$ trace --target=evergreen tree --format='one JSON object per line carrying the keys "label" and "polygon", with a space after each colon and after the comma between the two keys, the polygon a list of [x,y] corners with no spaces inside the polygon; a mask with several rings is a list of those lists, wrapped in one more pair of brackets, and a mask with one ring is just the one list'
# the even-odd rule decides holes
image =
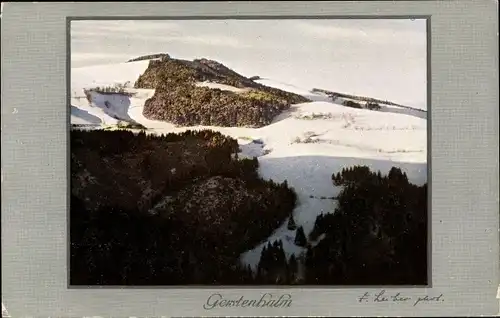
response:
{"label": "evergreen tree", "polygon": [[283,244],[281,240],[279,240],[275,251],[276,255],[276,266],[281,267],[286,267],[287,263],[285,252],[283,246]]}
{"label": "evergreen tree", "polygon": [[247,272],[249,276],[250,281],[253,281],[254,274],[252,269],[250,265],[247,265]]}
{"label": "evergreen tree", "polygon": [[315,265],[316,263],[314,258],[313,249],[311,248],[307,248],[307,249],[304,262],[305,272],[305,279],[307,284],[316,283],[315,278]]}
{"label": "evergreen tree", "polygon": [[288,188],[288,185],[287,180],[283,180],[285,181],[282,183],[282,185],[284,188]]}
{"label": "evergreen tree", "polygon": [[287,227],[288,230],[296,230],[297,228],[296,224],[294,220],[293,216],[294,215],[290,216]]}
{"label": "evergreen tree", "polygon": [[288,266],[288,270],[289,278],[290,282],[294,282],[297,276],[298,272],[298,263],[296,258],[294,254],[292,254],[289,261]]}
{"label": "evergreen tree", "polygon": [[265,244],[262,250],[258,265],[258,266],[257,270],[259,274],[260,273],[264,270],[266,260],[267,252],[267,247]]}
{"label": "evergreen tree", "polygon": [[307,240],[302,226],[298,228],[296,234],[295,241],[294,241],[297,246],[305,247],[307,244]]}

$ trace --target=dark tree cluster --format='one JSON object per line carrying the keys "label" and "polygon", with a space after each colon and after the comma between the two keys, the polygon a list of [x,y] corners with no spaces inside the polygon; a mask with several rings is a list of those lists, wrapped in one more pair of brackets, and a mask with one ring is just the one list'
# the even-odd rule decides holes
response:
{"label": "dark tree cluster", "polygon": [[351,100],[345,100],[343,103],[343,105],[348,107],[355,108],[359,108],[359,109],[363,108],[360,103],[355,102]]}
{"label": "dark tree cluster", "polygon": [[288,223],[287,224],[287,229],[290,230],[296,230],[297,228],[295,221],[292,215],[289,219]]}
{"label": "dark tree cluster", "polygon": [[257,271],[257,280],[264,284],[278,284],[283,283],[287,281],[287,259],[283,247],[281,240],[273,243],[269,242],[266,246],[263,247]]}
{"label": "dark tree cluster", "polygon": [[297,230],[294,242],[296,246],[304,247],[308,244],[307,239],[303,228],[302,226],[297,229]]}
{"label": "dark tree cluster", "polygon": [[[334,186],[351,185],[367,181],[376,182],[381,181],[383,178],[381,172],[374,173],[366,166],[353,166],[344,168],[336,174],[332,174],[332,179]],[[407,175],[398,168],[394,168],[390,171],[398,171],[405,176]],[[388,173],[391,175],[391,172]]]}
{"label": "dark tree cluster", "polygon": [[374,102],[367,102],[365,105],[366,108],[370,110],[380,110],[381,108],[381,107],[378,103]]}
{"label": "dark tree cluster", "polygon": [[290,285],[299,284],[302,282],[302,278],[299,272],[299,261],[293,253],[290,257],[287,257],[283,248],[283,244],[281,240],[277,240],[272,243],[268,242],[262,249],[260,258],[256,272],[253,276],[252,284],[259,285]]}
{"label": "dark tree cluster", "polygon": [[[269,124],[275,117],[292,104],[309,101],[301,96],[259,84],[231,70],[218,62],[204,59],[191,61],[175,59],[165,59],[160,61],[152,60],[145,71],[135,83],[135,88],[155,88],[155,95],[147,100],[144,107],[143,115],[150,119],[168,121],[180,126],[206,125],[232,127],[237,126],[259,127]],[[245,92],[235,92],[197,86],[195,82],[203,82],[210,81],[247,89]]]}
{"label": "dark tree cluster", "polygon": [[193,239],[200,241],[200,247],[206,252],[213,255],[225,255],[229,257],[236,257],[261,242],[283,223],[284,219],[289,216],[295,205],[295,194],[283,185],[270,181],[248,181],[233,177],[232,178],[216,176],[197,181],[171,196],[165,207],[158,207],[155,212],[162,215],[166,218],[174,217],[182,221],[183,227],[191,232]]}
{"label": "dark tree cluster", "polygon": [[253,271],[248,267],[241,266],[235,259],[217,255],[210,255],[195,244],[188,229],[183,229],[183,224],[174,218],[167,219],[157,215],[148,215],[132,209],[127,210],[105,206],[97,211],[86,211],[84,202],[75,196],[71,196],[70,251],[70,285],[140,285],[145,286],[160,285],[248,284],[254,282]]}
{"label": "dark tree cluster", "polygon": [[367,285],[408,284],[423,285],[427,284],[427,185],[419,186],[410,183],[405,173],[398,168],[392,168],[387,176],[372,172],[366,167],[347,168],[339,174],[332,176],[336,185],[343,185],[343,189],[338,197],[338,206],[334,213],[318,216],[310,236],[313,240],[324,234],[323,239],[314,247],[308,248],[306,260],[306,282],[312,284],[346,284]]}
{"label": "dark tree cluster", "polygon": [[269,243],[263,248],[257,270],[253,271],[249,266],[243,266],[236,258],[217,254],[200,248],[193,238],[192,231],[184,228],[184,223],[175,217],[167,218],[156,215],[148,215],[136,210],[105,207],[95,211],[86,210],[85,203],[76,196],[71,196],[70,251],[70,285],[136,285],[144,286],[157,285],[227,285],[296,284],[301,282],[298,273],[298,262],[294,254],[287,260],[281,241]]}
{"label": "dark tree cluster", "polygon": [[309,234],[308,238],[312,241],[316,241],[322,234],[333,231],[333,229],[338,226],[335,223],[336,218],[333,213],[325,213],[327,214],[322,213],[316,217],[315,223],[313,229]]}
{"label": "dark tree cluster", "polygon": [[214,148],[224,156],[235,153],[239,151],[238,141],[217,131],[205,129],[206,130],[187,130],[181,133],[153,134],[148,134],[143,131],[139,132],[135,132],[128,130],[118,130],[114,131],[98,130],[81,130],[75,129],[71,131],[71,150],[86,149],[90,151],[97,151],[103,156],[119,154],[128,152],[140,154],[143,150],[164,144],[179,142],[189,143],[195,141],[201,141]]}
{"label": "dark tree cluster", "polygon": [[71,194],[70,220],[71,228],[71,284],[136,285],[216,284],[247,284],[252,278],[248,268],[238,265],[240,254],[263,241],[290,216],[296,201],[296,194],[285,182],[281,183],[260,179],[257,173],[258,163],[257,158],[240,160],[233,158],[239,149],[236,140],[211,130],[189,131],[180,134],[152,135],[127,131],[71,130]]}

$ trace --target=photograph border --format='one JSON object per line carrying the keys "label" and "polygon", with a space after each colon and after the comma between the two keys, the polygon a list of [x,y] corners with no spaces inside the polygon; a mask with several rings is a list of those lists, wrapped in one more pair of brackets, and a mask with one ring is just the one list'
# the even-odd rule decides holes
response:
{"label": "photograph border", "polygon": [[[347,316],[352,315],[465,315],[498,313],[497,289],[498,281],[498,64],[498,3],[460,1],[438,2],[413,1],[327,2],[306,2],[116,3],[9,3],[2,19],[2,301],[14,317],[35,316],[87,316],[91,315],[116,316],[154,316],[287,315]],[[427,97],[434,107],[428,106],[428,157],[432,148],[432,165],[442,169],[432,171],[430,159],[427,163],[428,183],[436,186],[428,197],[436,211],[429,211],[429,233],[433,239],[429,269],[433,271],[431,288],[416,288],[398,287],[401,293],[420,295],[444,294],[446,301],[414,307],[410,304],[381,303],[360,304],[357,299],[365,291],[378,290],[370,286],[360,290],[322,287],[314,290],[310,287],[293,289],[276,287],[265,292],[282,293],[287,290],[293,297],[293,306],[289,308],[220,308],[207,311],[201,307],[211,293],[220,292],[221,288],[213,287],[186,290],[176,286],[163,291],[147,289],[95,290],[67,289],[65,261],[67,257],[67,195],[60,194],[68,189],[68,133],[67,104],[68,71],[66,42],[68,17],[120,19],[126,18],[155,20],[160,12],[182,19],[197,16],[213,19],[234,16],[256,19],[264,12],[281,17],[300,16],[385,18],[389,16],[408,18],[409,11],[413,17],[432,16],[428,21],[428,50],[432,48],[432,56],[427,56],[428,70]],[[262,292],[252,285],[251,289],[231,290],[220,293],[259,298]],[[458,51],[450,49],[454,41]],[[459,77],[464,73],[478,76]],[[475,105],[474,112],[470,112],[470,104]],[[441,125],[431,127],[436,120]]]}
{"label": "photograph border", "polygon": [[[66,77],[71,80],[71,22],[76,21],[112,21],[123,20],[144,21],[159,20],[163,21],[188,20],[194,21],[227,20],[338,20],[386,20],[417,19],[426,20],[426,86],[427,120],[426,143],[427,159],[426,166],[428,191],[427,200],[427,261],[427,276],[428,284],[414,286],[420,288],[432,288],[432,282],[432,212],[431,151],[431,102],[431,63],[430,59],[431,53],[430,16],[417,16],[413,15],[401,16],[379,16],[375,18],[371,16],[324,16],[320,15],[316,16],[309,15],[305,16],[295,15],[286,16],[280,15],[244,16],[233,15],[235,16],[210,17],[204,16],[165,16],[132,18],[128,17],[93,17],[89,18],[81,17],[67,17],[67,44]],[[274,285],[251,286],[237,285],[218,286],[214,285],[192,285],[184,286],[180,285],[148,286],[116,286],[112,285],[98,286],[69,286],[70,276],[69,270],[70,266],[70,243],[68,238],[67,247],[68,288],[78,289],[85,288],[138,288],[145,289],[149,288],[162,289],[190,289],[194,288],[207,289],[219,288],[230,289],[245,289],[250,288],[273,289],[278,287]],[[336,288],[376,288],[376,286],[370,285],[282,285],[278,288],[303,288],[313,289]],[[69,144],[67,152],[67,178],[71,181],[71,148]],[[71,190],[68,186],[67,233],[70,233],[70,204]],[[71,112],[67,109],[67,140],[71,140],[70,136],[71,130]],[[67,80],[67,105],[71,105],[71,81]],[[384,285],[379,288],[400,288],[408,285]]]}

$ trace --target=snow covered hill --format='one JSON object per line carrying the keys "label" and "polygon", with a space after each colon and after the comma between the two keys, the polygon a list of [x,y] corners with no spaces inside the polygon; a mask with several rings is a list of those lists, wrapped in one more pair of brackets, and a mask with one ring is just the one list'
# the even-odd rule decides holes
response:
{"label": "snow covered hill", "polygon": [[[301,95],[312,101],[294,105],[288,110],[275,118],[272,124],[258,128],[198,126],[192,127],[178,127],[166,122],[150,120],[141,115],[145,101],[155,93],[152,89],[134,89],[130,83],[134,83],[147,67],[149,60],[124,63],[73,68],[71,76],[71,123],[91,129],[113,126],[123,122],[143,125],[151,133],[181,132],[187,130],[212,129],[236,138],[240,144],[242,157],[258,157],[260,164],[259,172],[262,177],[280,182],[287,180],[289,186],[294,187],[298,195],[298,204],[294,212],[294,218],[298,226],[303,226],[306,235],[312,230],[316,215],[334,211],[336,190],[332,185],[331,175],[345,167],[356,165],[365,165],[384,174],[393,166],[397,166],[407,173],[409,180],[417,185],[427,182],[427,125],[426,116],[418,116],[400,107],[388,106],[382,111],[345,107],[337,100],[333,101],[327,94],[291,85],[283,81],[266,78],[255,81],[259,83]],[[286,230],[286,221],[269,239],[281,239],[287,254],[300,254],[303,249],[294,245],[295,231]],[[243,262],[256,267],[264,243],[241,255]],[[204,82],[197,85],[236,92],[242,89],[225,85]]]}

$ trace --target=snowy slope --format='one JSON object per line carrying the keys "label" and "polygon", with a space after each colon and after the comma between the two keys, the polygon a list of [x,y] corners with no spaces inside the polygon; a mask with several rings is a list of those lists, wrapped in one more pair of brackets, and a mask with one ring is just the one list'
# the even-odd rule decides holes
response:
{"label": "snowy slope", "polygon": [[196,84],[196,86],[201,87],[205,87],[214,89],[218,89],[226,91],[230,91],[232,92],[239,93],[244,92],[249,90],[247,89],[238,88],[233,86],[223,84],[210,82],[206,81],[207,82],[200,82]]}
{"label": "snowy slope", "polygon": [[297,86],[307,90],[316,87],[351,94],[390,100],[404,105],[426,109],[427,58],[426,19],[340,19],[300,20],[295,19],[273,20],[238,20],[122,21],[71,21],[71,62],[73,66],[84,66],[115,63],[144,55],[162,52],[185,59],[207,58],[223,62],[228,67],[247,77],[258,76]]}
{"label": "snowy slope", "polygon": [[[334,196],[340,191],[332,186],[331,175],[345,167],[356,165],[365,165],[386,174],[392,166],[398,166],[407,173],[412,182],[423,185],[427,180],[427,124],[426,119],[396,108],[383,111],[350,108],[334,103],[323,93],[312,93],[309,88],[302,88],[271,79],[262,79],[257,82],[306,96],[311,102],[294,105],[275,119],[272,124],[261,128],[219,127],[176,127],[169,123],[145,119],[142,112],[145,101],[154,94],[154,90],[130,88],[147,67],[148,61],[134,62],[76,68],[72,69],[71,121],[75,124],[85,124],[97,127],[102,124],[108,125],[121,121],[137,122],[143,125],[152,133],[180,132],[189,129],[213,129],[236,138],[240,144],[241,157],[258,157],[260,164],[259,173],[264,178],[280,181],[286,180],[298,193],[298,205],[294,211],[296,224],[304,227],[306,235],[311,231],[317,214],[332,212],[335,206]],[[282,239],[286,253],[300,254],[303,250],[292,243],[296,233],[286,230],[286,221],[269,239]],[[101,94],[93,92],[89,102],[84,93],[84,89],[128,83],[129,87],[125,88],[126,94]],[[263,243],[242,255],[242,261],[253,266],[257,265]],[[201,86],[236,91],[242,91],[237,88],[214,83],[197,83]]]}

